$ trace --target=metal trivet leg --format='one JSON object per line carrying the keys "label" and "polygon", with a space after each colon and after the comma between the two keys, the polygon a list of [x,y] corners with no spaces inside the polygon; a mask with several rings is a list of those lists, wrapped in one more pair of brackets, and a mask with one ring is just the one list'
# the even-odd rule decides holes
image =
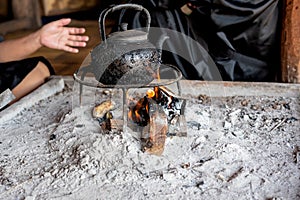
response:
{"label": "metal trivet leg", "polygon": [[[83,90],[82,92],[83,88],[83,84],[81,82],[80,85],[80,89],[79,94],[80,92],[79,97],[79,105],[82,106],[82,94]],[[85,70],[83,70],[83,72],[81,76],[81,81],[84,81],[85,75],[86,77],[87,71]]]}
{"label": "metal trivet leg", "polygon": [[128,89],[126,88],[122,88],[123,94],[123,133],[127,132],[127,127],[128,121],[127,123],[128,117],[128,109],[127,105]]}

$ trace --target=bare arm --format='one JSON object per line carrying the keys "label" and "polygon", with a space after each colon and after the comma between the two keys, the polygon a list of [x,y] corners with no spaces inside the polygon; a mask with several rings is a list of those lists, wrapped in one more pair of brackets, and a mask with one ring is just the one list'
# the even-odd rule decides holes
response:
{"label": "bare arm", "polygon": [[10,40],[4,41],[0,43],[0,62],[6,62],[16,60],[18,60],[26,57],[40,48],[42,45],[39,41],[38,35],[36,32],[21,38]]}
{"label": "bare arm", "polygon": [[6,62],[25,58],[36,51],[43,46],[54,49],[63,50],[68,52],[75,53],[79,52],[79,49],[75,47],[82,47],[86,46],[86,42],[89,40],[88,36],[82,35],[85,31],[85,28],[68,27],[64,27],[71,22],[71,19],[61,19],[47,24],[40,29],[28,35],[21,38],[10,40],[4,41],[0,43],[0,62]]}

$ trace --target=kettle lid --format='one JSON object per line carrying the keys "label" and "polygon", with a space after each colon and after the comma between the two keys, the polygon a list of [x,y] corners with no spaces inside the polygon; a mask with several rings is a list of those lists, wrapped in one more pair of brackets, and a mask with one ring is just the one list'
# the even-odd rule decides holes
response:
{"label": "kettle lid", "polygon": [[108,37],[110,41],[111,40],[125,41],[130,42],[137,42],[146,41],[148,37],[148,33],[143,31],[137,30],[128,30],[124,31],[120,31],[111,33]]}

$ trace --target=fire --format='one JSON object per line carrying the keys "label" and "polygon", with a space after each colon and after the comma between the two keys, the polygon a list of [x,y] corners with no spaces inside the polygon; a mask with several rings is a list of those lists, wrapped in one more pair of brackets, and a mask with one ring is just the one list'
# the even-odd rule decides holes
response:
{"label": "fire", "polygon": [[134,122],[141,126],[146,126],[149,122],[150,117],[149,114],[149,108],[151,104],[155,103],[162,107],[162,108],[165,112],[167,115],[169,122],[176,115],[180,115],[180,112],[181,104],[180,100],[173,96],[173,95],[167,88],[160,86],[162,87],[155,87],[152,89],[147,90],[146,95],[138,101],[135,105],[136,106],[131,107],[128,113],[128,118],[132,120]]}
{"label": "fire", "polygon": [[145,126],[148,124],[149,120],[149,106],[148,99],[149,98],[145,97],[141,99],[136,103],[136,105],[129,110],[128,115],[129,119],[130,119],[134,122],[141,126]]}
{"label": "fire", "polygon": [[146,93],[148,98],[153,98],[155,95],[155,91],[151,89],[148,89]]}
{"label": "fire", "polygon": [[[178,131],[182,130],[176,126],[181,124],[183,118],[179,116],[183,113],[182,108],[185,104],[183,99],[179,98],[167,88],[162,86],[152,88],[147,90],[145,96],[137,101],[134,105],[130,107],[128,114],[128,118],[133,122],[140,126],[142,126],[141,130],[141,134],[142,150],[148,153],[157,155],[161,155],[164,149],[165,141],[167,134],[171,134],[175,135],[173,131]],[[187,132],[180,132],[181,135]]]}
{"label": "fire", "polygon": [[159,87],[154,87],[155,97],[155,99],[158,99],[159,95]]}
{"label": "fire", "polygon": [[153,88],[155,89],[148,89],[146,93],[146,96],[142,98],[138,101],[134,107],[130,108],[130,109],[128,113],[128,118],[132,120],[134,122],[141,126],[146,126],[149,122],[150,118],[149,113],[149,100],[154,99],[159,95],[157,95],[158,91],[157,87]]}

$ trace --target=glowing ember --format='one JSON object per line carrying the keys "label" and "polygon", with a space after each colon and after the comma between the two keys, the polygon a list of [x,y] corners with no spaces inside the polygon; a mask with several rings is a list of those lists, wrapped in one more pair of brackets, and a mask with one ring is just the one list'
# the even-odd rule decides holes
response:
{"label": "glowing ember", "polygon": [[148,99],[149,98],[153,98],[155,95],[155,91],[151,89],[148,89],[146,94],[147,94]]}

